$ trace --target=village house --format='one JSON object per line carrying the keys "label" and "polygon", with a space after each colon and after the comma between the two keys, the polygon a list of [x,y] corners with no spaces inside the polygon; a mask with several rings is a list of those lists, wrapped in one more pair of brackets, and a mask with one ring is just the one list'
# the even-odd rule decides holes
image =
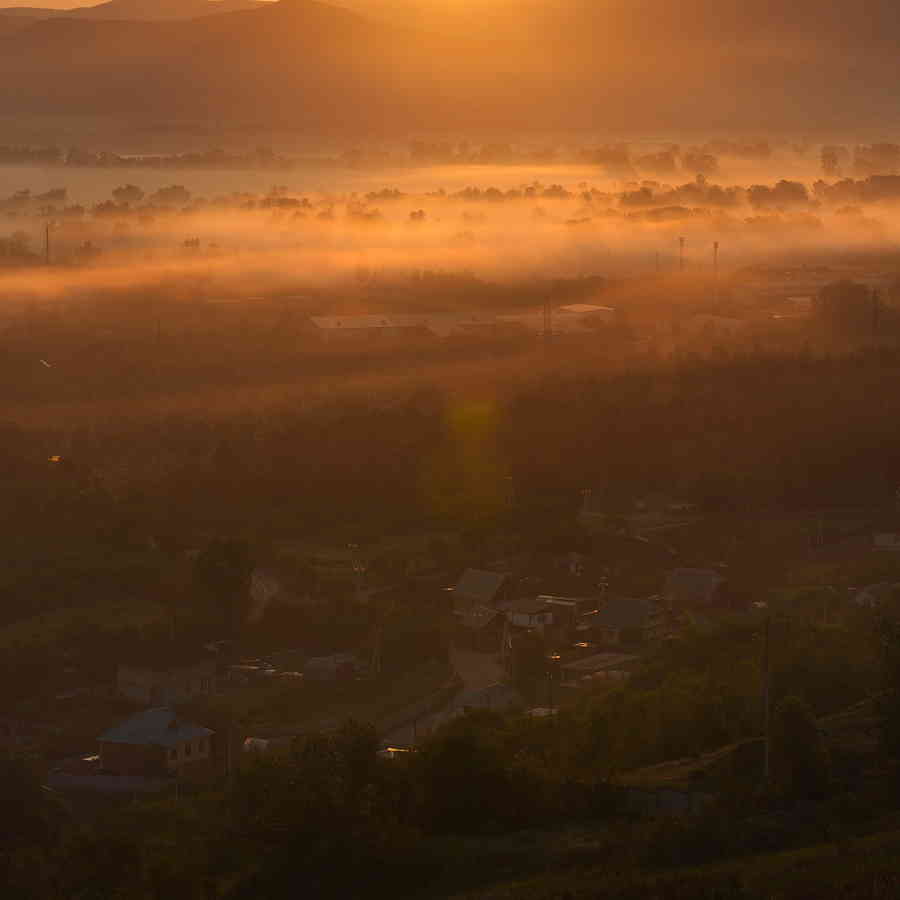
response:
{"label": "village house", "polygon": [[457,632],[457,642],[471,649],[482,652],[495,652],[499,650],[504,629],[505,617],[502,611],[486,607],[476,607],[456,614]]}
{"label": "village house", "polygon": [[182,719],[170,708],[160,706],[134,715],[105,732],[98,740],[101,771],[108,774],[128,776],[151,776],[180,774],[208,769],[211,761],[213,731]]}
{"label": "village house", "polygon": [[506,611],[507,620],[510,625],[521,628],[543,630],[545,626],[551,626],[554,621],[554,613],[543,597],[539,596],[534,598],[524,598],[511,602]]}
{"label": "village house", "polygon": [[116,677],[116,689],[118,694],[137,703],[156,707],[186,702],[209,696],[215,693],[217,688],[217,666],[215,660],[202,658],[178,664],[158,662],[119,664]]}
{"label": "village house", "polygon": [[627,645],[640,644],[660,637],[662,632],[662,612],[654,601],[644,598],[631,598],[612,595],[605,598],[599,608],[584,615],[580,619],[576,629],[577,633],[588,637],[597,643],[611,645]]}
{"label": "village house", "polygon": [[853,601],[856,605],[867,608],[874,609],[882,606],[891,600],[900,590],[900,583],[882,582],[865,586],[854,594]]}
{"label": "village house", "polygon": [[511,599],[512,586],[509,573],[468,568],[464,571],[452,591],[454,612],[462,612],[478,607],[499,608],[504,601]]}
{"label": "village house", "polygon": [[714,569],[694,568],[677,568],[668,573],[663,591],[663,600],[668,609],[675,612],[700,609],[708,609],[722,605],[725,601],[725,578]]}
{"label": "village house", "polygon": [[580,617],[600,607],[603,603],[603,596],[586,597],[578,596],[565,596],[549,594],[540,594],[537,599],[544,602],[547,609],[553,613],[553,625],[573,632]]}
{"label": "village house", "polygon": [[483,652],[492,652],[499,649],[506,616],[500,609],[512,600],[512,582],[508,573],[474,569],[465,569],[454,588],[450,589],[457,628],[457,640],[462,644]]}
{"label": "village house", "polygon": [[432,334],[423,324],[421,320],[415,317],[390,315],[352,315],[348,316],[312,316],[310,321],[317,335],[326,343],[342,342],[365,343],[374,343],[405,338],[421,338],[428,337]]}
{"label": "village house", "polygon": [[896,532],[881,532],[873,534],[873,544],[876,549],[883,550],[890,550],[895,551],[900,550],[900,533]]}

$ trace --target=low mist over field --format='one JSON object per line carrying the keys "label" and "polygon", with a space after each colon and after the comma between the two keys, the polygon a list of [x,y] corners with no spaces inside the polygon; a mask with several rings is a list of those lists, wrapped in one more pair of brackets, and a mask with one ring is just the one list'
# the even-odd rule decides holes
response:
{"label": "low mist over field", "polygon": [[[129,168],[127,159],[102,169],[6,167],[5,183],[16,188],[2,199],[7,228],[21,232],[28,251],[41,255],[49,224],[53,270],[21,271],[10,257],[1,275],[8,289],[58,296],[92,283],[116,282],[116,267],[127,266],[127,279],[135,285],[178,272],[205,274],[205,292],[289,290],[357,278],[364,269],[373,277],[401,278],[421,269],[435,269],[508,282],[550,277],[666,273],[681,265],[679,238],[685,238],[684,264],[693,273],[713,270],[712,243],[720,243],[720,264],[725,269],[842,251],[890,253],[896,244],[896,206],[900,198],[893,176],[880,172],[885,163],[858,147],[855,164],[845,147],[827,148],[824,172],[821,145],[749,147],[756,159],[714,154],[705,148],[621,144],[578,152],[595,163],[525,165],[507,145],[508,165],[414,165],[395,150],[393,164],[379,164],[374,152],[351,148],[337,164],[304,167],[286,162],[279,170],[180,168],[176,159],[168,170]],[[89,242],[93,253],[87,266],[78,251]],[[347,153],[359,159],[348,168]],[[423,309],[433,302],[421,295]]]}

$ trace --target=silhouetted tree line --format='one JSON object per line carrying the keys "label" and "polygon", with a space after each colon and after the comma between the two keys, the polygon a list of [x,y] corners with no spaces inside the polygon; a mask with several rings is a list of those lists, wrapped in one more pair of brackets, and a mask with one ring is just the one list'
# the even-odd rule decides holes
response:
{"label": "silhouetted tree line", "polygon": [[292,160],[276,155],[269,147],[261,147],[247,154],[230,153],[220,149],[211,149],[207,151],[164,155],[134,155],[124,156],[107,151],[95,151],[74,147],[66,149],[55,146],[38,147],[30,146],[0,146],[0,164],[26,165],[54,165],[71,167],[170,168],[200,168],[233,169],[264,168],[287,169],[293,165]]}

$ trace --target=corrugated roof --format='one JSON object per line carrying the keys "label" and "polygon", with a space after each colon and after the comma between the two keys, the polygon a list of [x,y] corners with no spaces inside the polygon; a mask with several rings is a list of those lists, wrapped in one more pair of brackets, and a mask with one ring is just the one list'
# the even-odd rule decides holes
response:
{"label": "corrugated roof", "polygon": [[211,736],[214,732],[204,727],[179,719],[174,711],[165,707],[146,710],[133,716],[104,733],[99,739],[102,742],[171,747],[190,740]]}
{"label": "corrugated roof", "polygon": [[504,573],[475,569],[465,569],[455,588],[455,594],[480,603],[487,606],[493,605],[497,594],[508,577],[508,573]]}
{"label": "corrugated roof", "polygon": [[458,708],[467,707],[483,709],[506,709],[523,705],[522,697],[516,689],[508,685],[500,683],[496,683],[486,687],[467,690],[457,696],[453,705]]}
{"label": "corrugated roof", "polygon": [[547,599],[539,596],[535,598],[522,598],[510,603],[507,607],[508,611],[515,614],[523,614],[528,615],[541,613],[547,610]]}
{"label": "corrugated roof", "polygon": [[589,674],[606,669],[617,668],[637,661],[639,657],[635,655],[616,653],[600,653],[564,664],[563,669],[580,674]]}
{"label": "corrugated roof", "polygon": [[407,328],[422,327],[422,322],[419,318],[410,316],[384,315],[350,315],[346,316],[314,316],[309,319],[316,327],[324,329],[376,329],[389,327],[394,328]]}
{"label": "corrugated roof", "polygon": [[607,306],[579,303],[563,305],[559,307],[558,311],[562,313],[578,314],[605,313],[614,313],[615,309]]}
{"label": "corrugated roof", "polygon": [[313,316],[309,319],[316,327],[325,330],[342,330],[396,328],[419,329],[440,337],[469,332],[475,329],[493,328],[500,324],[494,314],[471,314],[463,315],[448,313],[398,315],[390,314],[331,316]]}

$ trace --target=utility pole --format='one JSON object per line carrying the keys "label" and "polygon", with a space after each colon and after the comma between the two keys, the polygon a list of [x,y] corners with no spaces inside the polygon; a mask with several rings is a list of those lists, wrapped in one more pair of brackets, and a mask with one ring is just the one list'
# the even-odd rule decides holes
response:
{"label": "utility pole", "polygon": [[51,262],[50,239],[50,224],[48,221],[45,226],[45,262],[48,267]]}
{"label": "utility pole", "polygon": [[515,505],[515,490],[514,481],[512,476],[505,476],[504,479],[506,498],[506,504],[508,509],[513,509]]}
{"label": "utility pole", "polygon": [[232,781],[232,767],[233,717],[233,712],[229,712],[228,719],[228,724],[226,732],[225,763],[225,773],[228,786],[231,787]]}
{"label": "utility pole", "polygon": [[[370,593],[369,598],[369,616],[371,628],[371,638],[372,644],[370,662],[370,672],[373,679],[380,674],[382,659],[382,626],[379,615],[378,604],[374,596]],[[354,574],[356,602],[358,607],[362,606],[364,591],[363,586],[367,565],[359,553],[359,545],[355,543],[350,543],[347,548],[351,551],[351,563]]]}
{"label": "utility pole", "polygon": [[770,639],[771,613],[767,612],[764,625],[763,640],[763,653],[762,676],[764,756],[763,761],[763,786],[768,786],[770,778],[771,749],[770,744],[770,690],[771,674]]}
{"label": "utility pole", "polygon": [[655,271],[658,275],[660,271],[660,254],[658,250],[655,253]]}
{"label": "utility pole", "polygon": [[558,678],[560,661],[561,658],[559,653],[553,653],[547,659],[547,674],[548,696],[548,706],[552,714],[555,715],[554,694],[554,681]]}
{"label": "utility pole", "polygon": [[[582,510],[581,508],[582,515],[586,516],[590,514],[592,503],[592,497],[593,489],[588,487],[581,490],[582,500]],[[899,488],[897,492],[900,492]]]}
{"label": "utility pole", "polygon": [[880,297],[877,288],[873,288],[872,293],[872,334],[873,338],[877,338],[880,321]]}
{"label": "utility pole", "polygon": [[680,271],[684,272],[684,259],[685,239],[683,236],[679,238],[679,267]]}

